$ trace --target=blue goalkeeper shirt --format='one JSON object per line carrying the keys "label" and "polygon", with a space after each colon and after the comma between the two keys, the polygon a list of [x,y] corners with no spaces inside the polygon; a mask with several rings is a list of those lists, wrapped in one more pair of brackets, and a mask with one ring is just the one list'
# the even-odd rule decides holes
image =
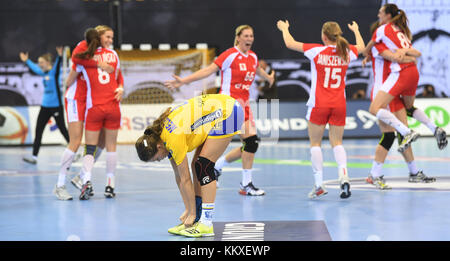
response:
{"label": "blue goalkeeper shirt", "polygon": [[47,107],[52,108],[62,106],[61,99],[61,93],[60,89],[59,84],[60,64],[61,60],[60,56],[57,56],[51,70],[46,72],[42,71],[42,70],[38,65],[34,63],[29,59],[26,62],[27,66],[35,73],[38,75],[43,76],[44,92],[41,107]]}

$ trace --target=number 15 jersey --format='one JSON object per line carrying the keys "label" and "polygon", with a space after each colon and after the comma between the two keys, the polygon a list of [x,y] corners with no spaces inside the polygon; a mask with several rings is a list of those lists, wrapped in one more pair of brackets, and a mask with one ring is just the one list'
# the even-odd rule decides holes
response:
{"label": "number 15 jersey", "polygon": [[307,107],[320,107],[327,108],[346,107],[345,89],[345,77],[349,62],[357,59],[358,54],[355,45],[349,45],[349,61],[345,61],[339,57],[336,51],[336,46],[330,45],[326,46],[319,44],[305,44],[303,46],[305,56],[311,61],[311,85],[310,96],[307,103]]}

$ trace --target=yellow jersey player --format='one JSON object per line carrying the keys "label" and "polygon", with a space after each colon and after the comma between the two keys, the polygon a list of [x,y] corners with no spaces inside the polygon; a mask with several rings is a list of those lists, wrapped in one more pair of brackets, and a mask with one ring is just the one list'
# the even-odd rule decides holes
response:
{"label": "yellow jersey player", "polygon": [[[224,152],[234,135],[240,133],[244,122],[244,112],[239,102],[227,95],[219,94],[209,94],[195,97],[174,108],[169,108],[145,130],[144,134],[136,142],[136,148],[139,158],[146,162],[159,161],[168,156],[174,171],[175,179],[185,206],[185,210],[180,217],[181,224],[169,229],[169,233],[191,237],[214,236],[212,221],[216,191],[216,179],[214,171],[215,162]],[[192,183],[188,164],[187,153],[195,150],[191,165],[194,178]],[[196,202],[195,195],[201,198],[201,209]]]}

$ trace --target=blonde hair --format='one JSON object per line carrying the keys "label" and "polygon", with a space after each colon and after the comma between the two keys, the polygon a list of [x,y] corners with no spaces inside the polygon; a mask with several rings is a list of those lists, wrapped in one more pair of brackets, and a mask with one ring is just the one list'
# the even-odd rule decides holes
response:
{"label": "blonde hair", "polygon": [[96,29],[97,31],[98,32],[100,36],[104,34],[104,33],[108,31],[112,31],[114,30],[110,27],[106,25],[99,25],[95,27],[95,31]]}
{"label": "blonde hair", "polygon": [[159,118],[154,121],[151,126],[148,126],[145,130],[143,136],[139,137],[135,144],[136,149],[138,155],[141,160],[146,162],[150,160],[157,152],[157,145],[161,140],[161,134],[163,130],[165,121],[171,112],[171,108],[169,106],[159,117]]}
{"label": "blonde hair", "polygon": [[251,29],[253,32],[253,28],[249,25],[242,25],[238,26],[235,30],[235,35],[234,46],[238,45],[238,41],[237,39],[241,34],[243,30],[247,29]]}
{"label": "blonde hair", "polygon": [[348,42],[342,35],[343,33],[338,23],[331,21],[324,23],[322,29],[323,34],[331,41],[336,43],[336,49],[338,56],[342,58],[343,60],[348,62],[349,59],[348,54],[349,43]]}

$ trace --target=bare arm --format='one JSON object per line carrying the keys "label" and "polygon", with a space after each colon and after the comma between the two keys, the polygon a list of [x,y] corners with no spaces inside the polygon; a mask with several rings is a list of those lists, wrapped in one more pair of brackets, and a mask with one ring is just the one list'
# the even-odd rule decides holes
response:
{"label": "bare arm", "polygon": [[273,69],[272,72],[270,75],[264,70],[259,66],[258,67],[256,70],[256,74],[262,77],[267,81],[269,82],[271,88],[274,82],[274,78],[275,72]]}
{"label": "bare arm", "polygon": [[66,79],[66,86],[71,86],[75,81],[78,75],[78,73],[72,69],[71,69]]}
{"label": "bare arm", "polygon": [[376,43],[371,40],[365,47],[363,51],[362,50],[363,55],[367,57],[371,52],[372,47],[375,45],[375,44]]}
{"label": "bare arm", "polygon": [[277,23],[278,30],[279,29],[282,33],[283,39],[286,46],[289,49],[300,52],[304,52],[303,47],[303,42],[296,41],[292,36],[289,31],[289,23],[286,19],[286,21],[279,20]]}
{"label": "bare arm", "polygon": [[175,174],[176,180],[187,212],[187,216],[183,223],[187,226],[191,226],[193,223],[196,217],[195,194],[191,177],[188,164],[187,157],[185,157],[180,165],[177,166],[174,160],[172,158],[170,161]]}
{"label": "bare arm", "polygon": [[351,25],[349,23],[348,25],[349,29],[354,33],[356,41],[356,46],[358,54],[362,53],[365,49],[365,46],[364,41],[359,31],[359,27],[357,23],[354,20]]}
{"label": "bare arm", "polygon": [[416,58],[412,56],[407,55],[403,55],[399,52],[395,52],[395,53],[389,50],[386,50],[382,52],[381,51],[380,56],[387,60],[392,61],[390,62],[405,63],[416,62]]}
{"label": "bare arm", "polygon": [[212,74],[218,72],[219,68],[214,62],[207,67],[203,68],[184,78],[182,78],[176,75],[173,75],[173,76],[175,80],[172,80],[164,82],[164,84],[167,88],[171,89],[175,89],[181,87],[182,85],[190,83],[207,77]]}

